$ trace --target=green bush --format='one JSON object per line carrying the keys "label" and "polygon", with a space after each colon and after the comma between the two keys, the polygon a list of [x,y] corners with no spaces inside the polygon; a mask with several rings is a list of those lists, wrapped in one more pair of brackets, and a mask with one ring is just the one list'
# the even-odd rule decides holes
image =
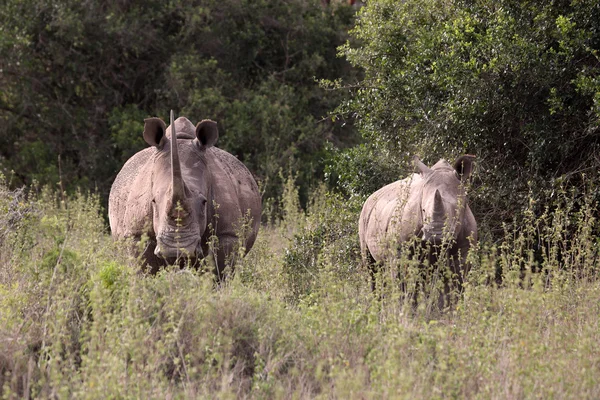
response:
{"label": "green bush", "polygon": [[326,92],[316,80],[353,76],[356,72],[336,53],[354,22],[354,9],[343,3],[322,7],[320,0],[265,1],[231,0],[198,2],[183,0],[164,2],[154,0],[141,3],[83,3],[72,0],[58,0],[50,4],[40,0],[10,0],[0,8],[3,28],[0,32],[0,83],[3,89],[0,98],[0,173],[14,172],[13,185],[32,184],[34,179],[41,184],[60,185],[70,192],[79,187],[97,191],[106,199],[117,171],[132,154],[147,145],[142,140],[143,119],[152,116],[167,118],[170,108],[194,122],[209,118],[219,122],[220,138],[219,145],[242,160],[261,182],[266,197],[278,199],[283,182],[279,178],[279,169],[292,169],[298,176],[304,203],[308,197],[308,190],[322,174],[322,151],[328,140],[342,146],[347,142],[356,142],[354,129],[336,127],[325,117],[344,95],[340,92]]}
{"label": "green bush", "polygon": [[[340,111],[356,115],[358,125],[366,140],[391,163],[406,165],[407,155],[416,154],[433,163],[441,157],[452,159],[463,153],[476,154],[479,163],[478,186],[482,188],[473,200],[474,211],[501,238],[501,223],[512,221],[512,213],[526,210],[530,189],[537,198],[562,180],[581,185],[576,171],[588,171],[595,176],[598,164],[597,149],[599,144],[595,132],[598,127],[599,71],[598,61],[600,9],[596,1],[559,2],[499,1],[494,3],[466,1],[381,1],[369,1],[362,10],[356,28],[351,32],[355,41],[344,46],[341,51],[354,66],[364,69],[364,79],[358,84],[349,81],[354,94],[351,101],[342,104]],[[363,163],[359,157],[357,169]]]}
{"label": "green bush", "polygon": [[339,191],[347,197],[359,196],[363,200],[382,187],[403,177],[401,165],[391,161],[389,155],[378,153],[376,148],[369,144],[363,144],[347,149],[330,149],[330,155],[325,168],[325,180],[332,189]]}
{"label": "green bush", "polygon": [[283,259],[283,271],[288,277],[291,298],[297,299],[312,292],[316,287],[320,286],[321,274],[325,270],[344,280],[353,281],[360,276],[360,253],[356,228],[359,214],[362,204],[356,200],[349,202],[339,195],[328,193],[322,187],[313,194],[307,213],[305,225],[294,235]]}

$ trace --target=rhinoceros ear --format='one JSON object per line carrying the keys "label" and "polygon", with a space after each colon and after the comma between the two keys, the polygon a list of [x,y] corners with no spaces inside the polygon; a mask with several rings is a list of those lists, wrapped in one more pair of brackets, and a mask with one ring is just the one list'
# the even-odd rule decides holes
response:
{"label": "rhinoceros ear", "polygon": [[458,174],[462,182],[467,181],[470,176],[473,170],[473,163],[477,156],[471,155],[463,155],[458,158],[454,163],[454,167]]}
{"label": "rhinoceros ear", "polygon": [[166,139],[165,135],[166,129],[166,124],[159,118],[152,117],[154,118],[148,118],[143,121],[145,122],[143,136],[145,141],[150,145],[155,146],[158,148],[162,148]]}
{"label": "rhinoceros ear", "polygon": [[197,143],[201,149],[205,149],[210,147],[216,144],[219,135],[218,132],[217,122],[210,120],[203,120],[197,124],[196,129],[196,137]]}
{"label": "rhinoceros ear", "polygon": [[419,158],[418,156],[414,156],[413,159],[414,164],[416,173],[425,174],[430,173],[431,169],[424,164]]}

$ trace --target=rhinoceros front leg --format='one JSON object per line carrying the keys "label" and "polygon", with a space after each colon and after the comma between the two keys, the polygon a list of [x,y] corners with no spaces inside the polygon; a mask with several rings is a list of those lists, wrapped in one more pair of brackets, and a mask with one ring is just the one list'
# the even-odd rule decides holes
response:
{"label": "rhinoceros front leg", "polygon": [[467,257],[470,246],[467,245],[453,248],[448,258],[448,271],[445,272],[444,281],[444,288],[443,299],[440,299],[440,309],[455,303],[458,298],[462,295],[462,291],[464,279],[468,271],[467,264]]}
{"label": "rhinoceros front leg", "polygon": [[232,273],[238,257],[239,240],[236,236],[230,235],[226,235],[222,236],[219,236],[218,239],[209,245],[207,254],[206,256],[209,263],[215,266],[216,273],[218,281],[223,281]]}

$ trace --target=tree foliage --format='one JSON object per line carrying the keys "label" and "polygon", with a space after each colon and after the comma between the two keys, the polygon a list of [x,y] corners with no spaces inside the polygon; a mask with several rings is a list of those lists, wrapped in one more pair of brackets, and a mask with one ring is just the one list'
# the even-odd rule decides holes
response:
{"label": "tree foliage", "polygon": [[538,195],[555,182],[575,177],[581,171],[595,172],[600,163],[598,127],[600,114],[600,29],[600,4],[590,0],[539,2],[528,1],[416,0],[401,1],[370,1],[362,11],[352,35],[361,45],[345,45],[341,51],[355,65],[364,69],[365,76],[356,89],[354,99],[340,106],[342,111],[356,113],[364,136],[376,150],[375,155],[386,155],[384,162],[401,167],[411,154],[417,153],[432,162],[443,156],[453,158],[464,152],[476,154],[479,158],[481,189],[477,201],[480,215],[486,215],[496,222],[509,219],[513,212],[525,206],[530,189]]}
{"label": "tree foliage", "polygon": [[336,105],[337,97],[324,94],[315,79],[353,75],[353,69],[336,55],[336,48],[346,40],[346,32],[354,20],[353,8],[341,4],[324,7],[318,0],[268,1],[227,0],[132,1],[106,2],[62,0],[8,0],[0,9],[0,168],[7,175],[14,170],[13,183],[29,183],[34,179],[42,183],[64,182],[66,186],[97,187],[105,196],[118,170],[127,158],[145,145],[141,137],[144,117],[166,116],[171,108],[195,122],[209,117],[219,123],[221,138],[219,145],[242,159],[259,178],[268,197],[278,195],[280,169],[291,169],[305,186],[322,169],[319,155],[328,139],[339,136],[338,143],[353,132],[337,128],[322,118]]}

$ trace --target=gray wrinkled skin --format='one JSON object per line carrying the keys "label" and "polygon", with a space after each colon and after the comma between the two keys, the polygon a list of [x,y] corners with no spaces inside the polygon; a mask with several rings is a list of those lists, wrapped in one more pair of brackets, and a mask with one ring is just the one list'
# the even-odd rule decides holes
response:
{"label": "gray wrinkled skin", "polygon": [[466,256],[471,244],[477,242],[477,226],[476,221],[468,205],[464,184],[472,170],[473,156],[460,156],[452,167],[446,160],[441,160],[429,169],[415,156],[415,174],[405,179],[397,181],[385,186],[374,193],[365,201],[359,220],[359,236],[362,255],[366,263],[370,255],[376,261],[384,261],[398,256],[399,244],[420,237],[422,244],[438,245],[442,240],[453,243],[449,251],[454,260],[453,270],[457,271],[460,266],[464,266]]}
{"label": "gray wrinkled skin", "polygon": [[[209,120],[202,121],[195,127],[187,118],[181,117],[174,122],[181,175],[180,181],[173,177],[175,169],[171,165],[171,125],[167,128],[164,122],[157,118],[145,119],[144,139],[152,146],[137,153],[127,161],[113,183],[109,198],[109,218],[112,235],[116,238],[133,238],[138,241],[146,233],[150,239],[143,255],[152,272],[156,272],[160,266],[188,257],[195,261],[209,255],[215,257],[219,273],[223,272],[226,262],[237,254],[235,248],[239,243],[238,235],[245,216],[251,219],[242,244],[248,252],[253,245],[259,229],[261,213],[261,199],[256,182],[246,167],[234,156],[213,146],[218,138],[217,124]],[[214,234],[218,239],[218,254],[209,254],[208,240]]]}

